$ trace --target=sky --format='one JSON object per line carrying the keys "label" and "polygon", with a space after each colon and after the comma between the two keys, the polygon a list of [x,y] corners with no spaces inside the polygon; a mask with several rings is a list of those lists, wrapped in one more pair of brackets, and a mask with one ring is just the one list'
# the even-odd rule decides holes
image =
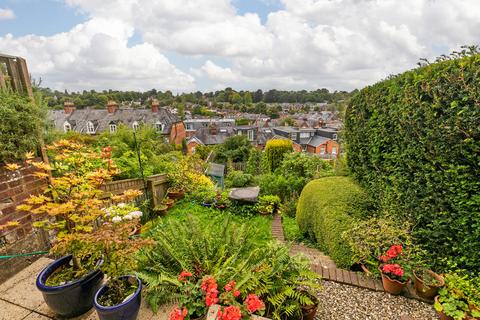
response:
{"label": "sky", "polygon": [[414,68],[421,58],[433,59],[461,47],[480,43],[480,0],[168,0],[0,0],[0,52],[26,58],[32,78],[42,79],[42,86],[68,91],[113,89],[122,90],[170,90],[174,92],[211,91],[231,87],[238,90],[272,89],[293,90],[327,88],[331,90],[347,90],[360,89],[395,74]]}

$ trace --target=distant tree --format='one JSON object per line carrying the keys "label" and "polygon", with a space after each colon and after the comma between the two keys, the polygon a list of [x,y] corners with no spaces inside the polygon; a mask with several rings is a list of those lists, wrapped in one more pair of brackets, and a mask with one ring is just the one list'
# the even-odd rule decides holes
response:
{"label": "distant tree", "polygon": [[248,105],[252,103],[253,101],[251,93],[248,91],[246,91],[243,97],[244,101],[244,103]]}
{"label": "distant tree", "polygon": [[216,161],[222,163],[226,163],[229,158],[234,162],[242,162],[247,161],[252,146],[248,139],[245,135],[236,135],[231,137],[227,138],[223,144],[217,145],[216,150]]}

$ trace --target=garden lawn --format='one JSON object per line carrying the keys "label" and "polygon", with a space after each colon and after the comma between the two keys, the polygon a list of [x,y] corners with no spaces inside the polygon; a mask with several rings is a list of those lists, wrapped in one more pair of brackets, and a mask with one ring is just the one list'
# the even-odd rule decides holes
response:
{"label": "garden lawn", "polygon": [[221,224],[227,216],[231,218],[232,221],[240,223],[247,223],[250,228],[255,228],[256,241],[265,242],[272,240],[271,227],[272,216],[266,216],[257,215],[253,216],[239,216],[234,210],[230,211],[229,209],[221,210],[214,208],[208,208],[189,200],[183,200],[176,203],[168,212],[166,216],[160,217],[154,219],[146,225],[146,230],[158,227],[164,223],[173,219],[180,221],[185,221],[189,215],[195,216],[199,221],[200,224],[205,226],[212,222],[217,221]]}

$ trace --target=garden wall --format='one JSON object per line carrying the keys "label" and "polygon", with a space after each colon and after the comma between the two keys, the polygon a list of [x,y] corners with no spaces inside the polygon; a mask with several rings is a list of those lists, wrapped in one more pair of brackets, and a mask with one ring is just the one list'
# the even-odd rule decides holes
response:
{"label": "garden wall", "polygon": [[471,53],[456,54],[455,59],[448,59],[413,70],[365,88],[352,98],[346,112],[345,133],[349,167],[358,181],[369,189],[383,209],[398,216],[412,220],[415,226],[414,233],[418,243],[427,249],[440,267],[446,267],[441,258],[455,261],[459,266],[473,270],[480,268],[480,71],[480,54]]}
{"label": "garden wall", "polygon": [[[0,232],[0,255],[7,255],[17,253],[27,253],[38,251],[48,250],[49,244],[46,234],[43,231],[33,230],[32,225],[32,214],[26,213],[21,213],[16,211],[16,206],[21,204],[30,194],[39,194],[47,185],[45,178],[39,178],[34,176],[35,169],[31,166],[25,166],[18,170],[11,172],[0,166],[0,225],[12,220],[19,221],[20,225]],[[29,265],[36,256],[30,256],[11,259],[0,259],[0,283],[23,268]]]}

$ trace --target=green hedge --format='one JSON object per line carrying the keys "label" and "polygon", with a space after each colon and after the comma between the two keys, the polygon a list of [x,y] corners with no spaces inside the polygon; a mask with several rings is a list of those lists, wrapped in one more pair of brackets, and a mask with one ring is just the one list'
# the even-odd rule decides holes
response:
{"label": "green hedge", "polygon": [[480,54],[464,54],[458,59],[448,59],[407,72],[361,90],[351,101],[346,112],[346,128],[345,133],[349,166],[356,179],[378,197],[378,201],[385,210],[412,220],[416,226],[414,232],[418,244],[424,245],[436,259],[437,267],[443,267],[446,260],[453,260],[461,266],[470,269],[480,269]]}
{"label": "green hedge", "polygon": [[369,213],[371,203],[363,190],[348,177],[335,176],[314,180],[307,184],[303,190],[298,202],[296,219],[302,232],[315,240],[319,245],[322,251],[333,259],[339,267],[349,268],[352,263],[352,254],[348,244],[343,240],[341,236],[344,231],[348,231],[353,225],[357,219],[367,216]]}

